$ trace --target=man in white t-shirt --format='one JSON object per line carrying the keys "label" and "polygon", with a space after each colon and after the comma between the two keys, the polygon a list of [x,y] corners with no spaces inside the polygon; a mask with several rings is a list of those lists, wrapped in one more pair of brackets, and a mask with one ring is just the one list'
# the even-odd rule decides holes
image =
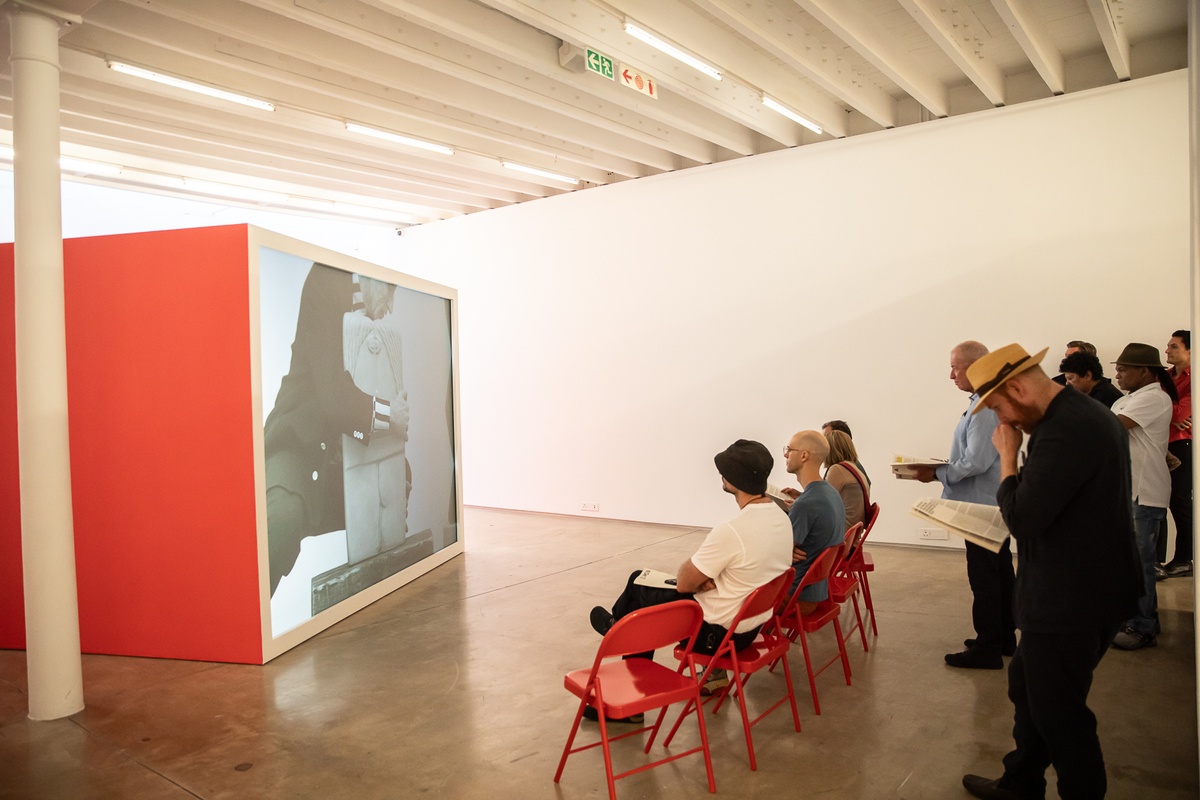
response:
{"label": "man in white t-shirt", "polygon": [[1174,384],[1160,361],[1157,348],[1147,344],[1129,343],[1116,361],[1115,375],[1117,384],[1127,395],[1115,401],[1111,409],[1128,431],[1130,448],[1133,510],[1137,546],[1142,565],[1146,593],[1139,600],[1139,613],[1123,625],[1114,638],[1113,646],[1119,649],[1132,650],[1155,646],[1159,626],[1154,568],[1157,563],[1156,549],[1160,524],[1165,518],[1171,492],[1170,476],[1166,461],[1168,437],[1175,391]]}
{"label": "man in white t-shirt", "polygon": [[[697,551],[679,567],[672,586],[664,586],[645,570],[634,571],[611,611],[597,605],[591,612],[591,624],[603,636],[617,620],[636,609],[680,599],[694,598],[704,610],[704,621],[695,648],[695,652],[713,654],[745,599],[752,591],[776,578],[792,564],[792,529],[787,514],[765,493],[774,458],[763,444],[741,439],[714,457],[724,491],[734,496],[740,513],[710,531]],[[739,649],[754,641],[759,628],[770,616],[769,612],[743,621],[735,631],[734,644]]]}

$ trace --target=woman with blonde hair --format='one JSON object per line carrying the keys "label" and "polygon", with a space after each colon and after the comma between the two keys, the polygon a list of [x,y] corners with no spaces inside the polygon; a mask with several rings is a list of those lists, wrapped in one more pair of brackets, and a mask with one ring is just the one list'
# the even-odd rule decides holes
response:
{"label": "woman with blonde hair", "polygon": [[825,480],[841,494],[845,508],[847,529],[860,522],[865,523],[866,510],[870,503],[869,492],[870,482],[857,466],[858,454],[850,436],[839,430],[830,430],[825,437],[829,445],[829,454],[823,463],[826,469]]}

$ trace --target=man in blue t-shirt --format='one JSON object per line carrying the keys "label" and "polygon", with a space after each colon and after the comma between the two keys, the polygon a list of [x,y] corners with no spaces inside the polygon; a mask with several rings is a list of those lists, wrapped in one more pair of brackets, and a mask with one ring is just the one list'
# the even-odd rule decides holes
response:
{"label": "man in blue t-shirt", "polygon": [[[794,500],[789,511],[793,532],[793,566],[796,570],[796,578],[791,591],[796,588],[812,563],[825,549],[841,544],[845,538],[846,529],[844,504],[838,491],[821,478],[821,466],[828,455],[829,447],[825,437],[815,430],[797,432],[784,449],[787,471],[796,476],[803,491],[785,490]],[[799,609],[806,613],[814,610],[819,602],[828,598],[828,587],[826,579],[806,587],[800,596]]]}

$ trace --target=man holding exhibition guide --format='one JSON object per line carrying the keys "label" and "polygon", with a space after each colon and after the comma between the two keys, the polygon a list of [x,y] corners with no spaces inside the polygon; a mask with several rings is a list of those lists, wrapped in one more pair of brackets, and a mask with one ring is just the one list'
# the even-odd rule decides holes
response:
{"label": "man holding exhibition guide", "polygon": [[[1062,800],[1104,797],[1107,783],[1095,716],[1086,703],[1094,672],[1122,621],[1135,614],[1142,586],[1132,518],[1129,440],[1122,425],[1105,406],[1051,381],[1039,365],[1047,349],[1031,357],[1020,345],[1012,344],[979,358],[966,372],[984,407],[994,410],[999,420],[993,439],[1001,460],[1001,485],[997,496],[1002,515],[1018,547],[1014,616],[1022,635],[1008,669],[1009,697],[1014,705],[1014,749],[1003,758],[1004,772],[998,780],[965,774],[962,785],[975,797],[1005,800],[1045,797],[1045,770],[1053,764]],[[1023,434],[1030,434],[1024,467],[1017,468]]]}
{"label": "man holding exhibition guide", "polygon": [[[921,466],[915,468],[916,479],[923,482],[942,482],[942,499],[996,506],[996,493],[1000,480],[999,459],[991,438],[997,424],[996,414],[979,406],[979,399],[966,376],[969,367],[989,351],[982,343],[968,340],[955,345],[950,354],[950,378],[958,389],[970,395],[969,403],[955,427],[948,462],[937,467]],[[972,592],[972,622],[977,636],[964,642],[964,651],[945,654],[945,661],[949,666],[966,669],[1003,669],[1002,655],[1011,655],[1015,648],[1015,630],[1012,611],[1014,576],[1011,548],[1007,538],[998,553],[969,541],[965,544],[968,581]]]}

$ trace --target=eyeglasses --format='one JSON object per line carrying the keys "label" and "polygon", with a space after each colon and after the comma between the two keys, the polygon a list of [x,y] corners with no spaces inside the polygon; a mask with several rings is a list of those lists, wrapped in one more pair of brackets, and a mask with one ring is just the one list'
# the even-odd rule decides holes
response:
{"label": "eyeglasses", "polygon": [[802,450],[798,448],[791,448],[790,445],[786,445],[783,449],[783,454],[785,457],[789,455],[789,453],[793,451],[798,452]]}

